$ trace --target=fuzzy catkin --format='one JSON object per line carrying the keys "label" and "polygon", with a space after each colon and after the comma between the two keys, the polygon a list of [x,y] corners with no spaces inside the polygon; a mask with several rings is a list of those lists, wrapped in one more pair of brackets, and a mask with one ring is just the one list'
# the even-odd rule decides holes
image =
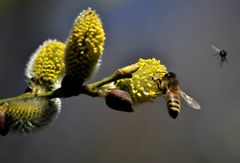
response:
{"label": "fuzzy catkin", "polygon": [[128,92],[131,96],[134,104],[142,103],[147,102],[151,102],[158,96],[162,95],[162,93],[159,89],[155,80],[162,79],[162,78],[167,72],[167,70],[165,66],[161,64],[160,60],[158,60],[154,58],[150,59],[140,59],[136,64],[140,67],[137,71],[132,74],[132,78],[128,78],[119,80],[115,83],[116,87],[123,90]]}
{"label": "fuzzy catkin", "polygon": [[82,83],[91,77],[91,75],[95,72],[97,68],[100,63],[100,59],[103,53],[105,37],[105,35],[101,20],[95,11],[90,8],[82,11],[75,21],[73,27],[67,40],[65,52],[65,59],[66,69],[65,73],[72,76]]}
{"label": "fuzzy catkin", "polygon": [[45,88],[46,89],[51,89],[49,90],[56,88],[59,83],[59,81],[62,77],[64,75],[65,69],[64,58],[64,54],[65,44],[56,40],[47,40],[41,45],[31,57],[26,69],[26,76],[37,84]]}

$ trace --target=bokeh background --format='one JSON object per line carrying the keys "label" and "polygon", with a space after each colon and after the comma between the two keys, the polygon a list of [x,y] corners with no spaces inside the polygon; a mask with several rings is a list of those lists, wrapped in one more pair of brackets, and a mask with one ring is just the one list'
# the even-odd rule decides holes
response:
{"label": "bokeh background", "polygon": [[[78,163],[123,163],[196,162],[240,162],[240,91],[239,87],[240,81],[239,71],[240,57],[239,53],[240,49],[240,0],[203,0],[199,1],[183,0],[100,0],[96,1],[64,0],[0,0],[0,98],[4,98],[17,95],[23,92],[26,86],[24,71],[25,66],[30,56],[46,39],[50,38],[65,41],[75,18],[82,10],[91,7],[97,11],[103,22],[106,34],[106,42],[102,65],[98,73],[91,81],[96,81],[110,74],[118,68],[136,62],[140,57],[145,58],[156,57],[172,71],[176,73],[183,90],[199,101],[202,106],[201,111],[190,109],[183,104],[181,113],[176,120],[170,119],[163,98],[159,98],[153,103],[149,103],[137,106],[137,111],[133,113],[125,113],[109,109],[102,98],[93,98],[83,95],[62,100],[62,111],[58,118],[50,127],[43,131],[29,136],[10,135],[5,137],[0,137],[0,163],[61,163],[65,162]],[[228,51],[228,62],[220,68],[218,59],[211,48],[211,43]]]}

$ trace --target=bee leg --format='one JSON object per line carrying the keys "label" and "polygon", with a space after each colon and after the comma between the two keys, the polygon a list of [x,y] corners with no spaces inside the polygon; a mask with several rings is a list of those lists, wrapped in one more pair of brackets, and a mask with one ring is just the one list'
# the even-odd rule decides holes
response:
{"label": "bee leg", "polygon": [[219,65],[220,67],[221,68],[224,62],[227,62],[226,58],[221,58],[220,61]]}
{"label": "bee leg", "polygon": [[162,91],[166,90],[161,87],[162,81],[161,79],[155,79],[152,77],[151,77],[154,82],[156,83],[159,90],[159,91],[164,92]]}
{"label": "bee leg", "polygon": [[221,68],[223,64],[224,61],[221,59],[219,63],[219,67]]}

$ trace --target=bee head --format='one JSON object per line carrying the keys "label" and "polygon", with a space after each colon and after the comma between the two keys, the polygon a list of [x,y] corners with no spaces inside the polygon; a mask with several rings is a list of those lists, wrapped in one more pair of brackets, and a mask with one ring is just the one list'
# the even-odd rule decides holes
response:
{"label": "bee head", "polygon": [[165,74],[163,78],[165,78],[169,80],[172,79],[176,79],[176,74],[172,72],[169,72]]}
{"label": "bee head", "polygon": [[227,52],[225,50],[221,50],[219,53],[220,56],[224,58],[225,56],[226,58]]}

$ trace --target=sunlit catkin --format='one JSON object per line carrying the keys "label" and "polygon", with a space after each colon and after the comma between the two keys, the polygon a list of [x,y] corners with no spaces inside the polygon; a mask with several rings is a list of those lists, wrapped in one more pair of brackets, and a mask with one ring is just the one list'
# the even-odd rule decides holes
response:
{"label": "sunlit catkin", "polygon": [[159,89],[156,83],[153,79],[162,79],[162,78],[167,72],[167,68],[159,62],[161,61],[154,58],[151,59],[140,59],[136,64],[140,67],[137,71],[132,74],[132,78],[128,78],[119,80],[115,83],[117,87],[118,88],[128,92],[131,96],[134,104],[147,102],[151,102],[158,96],[162,95],[162,93]]}
{"label": "sunlit catkin", "polygon": [[76,79],[81,85],[85,81],[90,78],[97,68],[100,62],[100,59],[103,53],[105,37],[105,35],[101,20],[95,11],[90,8],[82,11],[75,21],[73,27],[67,40],[66,46],[65,53],[66,74],[72,76],[70,77]]}
{"label": "sunlit catkin", "polygon": [[61,42],[54,40],[47,40],[41,45],[31,57],[26,69],[26,76],[34,82],[34,85],[39,85],[48,90],[50,89],[56,88],[57,84],[59,84],[59,80],[61,79],[64,74],[65,70],[64,57],[64,52],[65,44]]}

